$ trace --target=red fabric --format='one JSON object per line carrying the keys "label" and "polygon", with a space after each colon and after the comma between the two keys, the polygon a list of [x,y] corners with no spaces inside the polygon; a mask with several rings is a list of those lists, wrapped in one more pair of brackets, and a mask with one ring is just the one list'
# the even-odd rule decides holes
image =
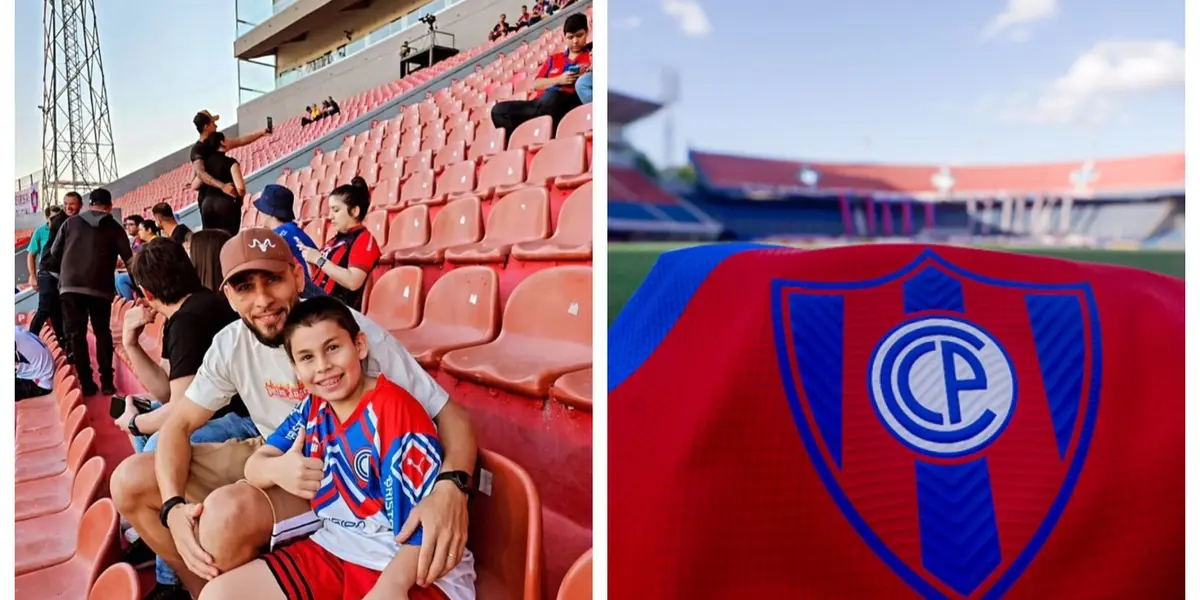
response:
{"label": "red fabric", "polygon": [[[557,77],[565,72],[568,67],[573,65],[586,66],[591,66],[591,54],[589,51],[581,52],[572,58],[568,58],[567,51],[550,55],[542,65],[537,75],[536,79],[541,79]],[[568,93],[575,93],[574,86],[564,86],[556,86],[561,91]],[[546,91],[544,90],[536,95],[540,97]]]}
{"label": "red fabric", "polygon": [[[1011,420],[991,445],[963,458],[930,461],[891,436],[871,401],[868,370],[876,345],[908,317],[903,289],[907,278],[846,291],[843,284],[879,279],[913,263],[927,247],[918,245],[866,245],[817,251],[753,250],[732,255],[707,274],[671,329],[642,364],[610,392],[610,431],[609,476],[610,595],[617,598],[909,598],[922,596],[855,527],[834,494],[840,491],[886,548],[928,586],[925,597],[984,598],[1012,571],[1005,598],[1179,598],[1184,590],[1184,286],[1182,280],[1131,269],[964,248],[935,247],[939,259],[978,276],[1028,284],[1086,284],[1094,297],[1098,328],[1085,316],[1085,343],[1098,342],[1099,363],[1085,361],[1078,411],[1065,458],[1060,458],[1044,369],[1063,361],[1062,357],[1039,358],[1024,290],[960,277],[965,317],[992,335],[1009,354],[1018,384]],[[914,461],[956,466],[978,458],[986,457],[1001,560],[968,596],[932,576],[924,563]],[[794,292],[777,280],[833,284],[844,299],[843,343],[825,354],[843,358],[827,367],[841,369],[841,464],[832,461],[827,439],[812,456],[790,402],[795,399],[810,430],[817,419],[807,394],[820,391],[799,385],[791,398],[781,368],[804,382],[796,357],[796,342],[789,328],[777,329],[773,313],[778,297]],[[1077,456],[1085,457],[1060,516],[1024,568],[1013,563],[1027,548],[1063,486],[1069,463]],[[1081,443],[1094,365],[1101,365],[1090,445]],[[1086,305],[1086,294],[1076,290],[1055,293]],[[819,474],[831,469],[834,492]],[[978,566],[964,554],[964,570]],[[613,356],[631,350],[613,345]],[[664,285],[664,297],[678,291]]]}
{"label": "red fabric", "polygon": [[[381,573],[344,561],[330,553],[310,539],[303,540],[277,549],[263,556],[288,600],[360,600],[373,588]],[[443,591],[434,584],[426,588],[415,586],[407,593],[410,600],[449,600]]]}
{"label": "red fabric", "polygon": [[[365,228],[360,225],[343,234],[339,233],[327,243],[322,252],[330,262],[341,265],[343,260],[349,252],[347,268],[358,268],[369,274],[378,263],[381,256],[380,248],[369,231],[363,231],[354,241],[352,245],[348,244],[346,240],[348,236]],[[332,293],[337,283],[323,271],[318,271],[313,283],[323,288],[328,293]]]}

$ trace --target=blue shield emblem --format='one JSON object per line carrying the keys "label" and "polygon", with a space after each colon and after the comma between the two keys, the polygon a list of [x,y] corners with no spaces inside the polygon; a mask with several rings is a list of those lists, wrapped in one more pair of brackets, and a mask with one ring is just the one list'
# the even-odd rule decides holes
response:
{"label": "blue shield emblem", "polygon": [[927,598],[998,597],[1008,590],[1038,553],[1066,507],[1087,456],[1098,407],[1101,375],[1100,329],[1095,301],[1088,284],[1043,285],[980,276],[928,250],[907,266],[885,277],[859,282],[774,281],[773,312],[779,363],[794,420],[809,456],[831,496],[859,537],[914,591]]}

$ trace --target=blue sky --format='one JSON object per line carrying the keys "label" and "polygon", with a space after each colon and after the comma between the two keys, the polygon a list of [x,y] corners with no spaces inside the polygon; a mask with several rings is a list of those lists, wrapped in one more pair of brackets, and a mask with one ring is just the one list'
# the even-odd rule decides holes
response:
{"label": "blue sky", "polygon": [[[195,140],[196,133],[190,122],[196,111],[206,108],[222,116],[221,125],[231,125],[236,119],[237,93],[237,73],[232,51],[235,36],[234,1],[217,2],[124,0],[117,1],[95,0],[119,174],[126,174]],[[42,0],[15,0],[15,70],[16,174],[20,177],[41,168],[41,114],[37,108],[42,102]]]}
{"label": "blue sky", "polygon": [[[652,98],[661,91],[660,70],[671,67],[679,73],[681,101],[675,106],[675,164],[682,162],[686,148],[798,159],[935,163],[972,163],[1068,160],[1179,151],[1184,147],[1183,59],[1184,3],[1177,0],[920,0],[916,2],[838,2],[758,0],[610,0],[609,80],[612,89]],[[660,115],[630,128],[629,139],[662,165],[664,123]]]}

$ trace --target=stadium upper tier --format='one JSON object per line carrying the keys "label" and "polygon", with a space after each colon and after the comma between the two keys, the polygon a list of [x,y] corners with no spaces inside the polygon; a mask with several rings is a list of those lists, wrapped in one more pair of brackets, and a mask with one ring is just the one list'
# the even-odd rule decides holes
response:
{"label": "stadium upper tier", "polygon": [[[247,179],[302,149],[359,120],[376,109],[387,104],[475,59],[498,53],[495,48],[517,36],[527,35],[528,31],[520,31],[493,42],[486,42],[461,52],[444,61],[400,79],[386,82],[362,94],[339,99],[341,114],[301,127],[299,114],[287,119],[276,119],[274,134],[247,146],[233,150],[230,154],[239,161]],[[477,66],[475,73],[487,81],[481,86],[481,79],[468,86],[458,82],[424,98],[422,102],[435,111],[443,110],[449,96],[466,112],[466,118],[476,123],[487,118],[495,102],[507,99],[524,99],[531,90],[532,76],[553,47],[562,46],[561,22],[552,19],[537,39],[517,52],[486,66]],[[181,166],[117,198],[114,204],[126,214],[144,214],[157,202],[168,202],[177,210],[196,202],[198,193],[191,190],[192,172],[189,163]],[[592,10],[590,6],[586,10],[590,20]]]}

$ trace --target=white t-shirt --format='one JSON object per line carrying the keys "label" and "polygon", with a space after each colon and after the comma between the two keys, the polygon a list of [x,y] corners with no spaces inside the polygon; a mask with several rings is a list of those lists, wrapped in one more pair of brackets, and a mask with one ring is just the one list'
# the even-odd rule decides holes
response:
{"label": "white t-shirt", "polygon": [[15,326],[16,372],[16,378],[35,381],[39,387],[47,390],[52,389],[55,369],[55,364],[51,352],[38,336],[20,326]]}
{"label": "white t-shirt", "polygon": [[[196,375],[185,394],[189,399],[204,408],[216,411],[228,405],[233,395],[239,394],[261,436],[269,437],[308,394],[297,380],[284,348],[270,348],[261,344],[240,318],[222,329],[213,340]],[[369,351],[366,367],[367,376],[377,376],[381,374],[407,391],[422,405],[431,418],[435,418],[448,401],[448,395],[399,342],[377,324],[357,311],[351,310],[367,339]]]}

